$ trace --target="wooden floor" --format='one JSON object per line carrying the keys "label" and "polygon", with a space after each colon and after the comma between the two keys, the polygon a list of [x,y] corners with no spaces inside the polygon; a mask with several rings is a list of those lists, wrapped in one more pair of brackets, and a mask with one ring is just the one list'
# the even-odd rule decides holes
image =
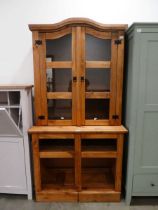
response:
{"label": "wooden floor", "polygon": [[131,206],[126,206],[123,200],[119,203],[59,203],[53,202],[55,203],[43,202],[28,201],[26,196],[0,194],[0,210],[158,210],[158,198],[150,199],[145,198],[141,199],[137,199],[133,201]]}

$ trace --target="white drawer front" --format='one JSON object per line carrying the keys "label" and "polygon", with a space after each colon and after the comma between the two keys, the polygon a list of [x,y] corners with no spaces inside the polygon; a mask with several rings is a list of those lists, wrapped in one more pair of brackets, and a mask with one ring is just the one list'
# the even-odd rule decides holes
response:
{"label": "white drawer front", "polygon": [[158,174],[145,174],[143,175],[135,175],[133,181],[133,192],[138,193],[158,193]]}

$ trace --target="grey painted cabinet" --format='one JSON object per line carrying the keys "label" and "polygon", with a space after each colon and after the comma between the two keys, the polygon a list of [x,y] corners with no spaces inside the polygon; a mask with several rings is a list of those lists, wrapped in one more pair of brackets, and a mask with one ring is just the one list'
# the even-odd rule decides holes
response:
{"label": "grey painted cabinet", "polygon": [[136,23],[129,28],[127,34],[127,43],[128,47],[127,52],[127,73],[126,77],[127,83],[126,89],[125,120],[125,125],[129,130],[127,152],[128,156],[127,167],[127,172],[125,188],[126,192],[126,201],[128,205],[131,200],[132,196],[158,196],[158,24]]}
{"label": "grey painted cabinet", "polygon": [[28,194],[28,199],[32,199],[32,189],[31,174],[30,159],[29,142],[27,130],[32,126],[32,107],[31,98],[32,85],[14,85],[8,86],[4,85],[0,85],[0,193],[21,194]]}

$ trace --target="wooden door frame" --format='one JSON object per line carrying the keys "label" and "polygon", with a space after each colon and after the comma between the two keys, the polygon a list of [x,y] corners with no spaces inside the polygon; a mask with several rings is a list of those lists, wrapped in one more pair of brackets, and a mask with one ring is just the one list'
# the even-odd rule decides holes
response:
{"label": "wooden door frame", "polygon": [[[42,124],[41,123],[41,119],[38,125],[77,125],[76,124],[77,119],[76,112],[77,114],[76,107],[77,100],[76,99],[77,95],[76,90],[77,83],[73,81],[73,77],[77,77],[76,68],[76,51],[75,47],[76,43],[76,33],[73,27],[68,27],[55,32],[47,33],[40,33],[40,38],[41,36],[42,43],[40,46],[42,50],[39,51],[40,63],[39,67],[40,77],[40,99],[42,106],[41,111],[43,116],[44,115],[46,120],[42,120]],[[47,94],[46,81],[46,71],[47,67],[66,68],[71,68],[72,76],[71,81],[72,79],[72,92],[71,96],[72,104],[72,119],[70,120],[50,120],[48,119],[47,98],[48,92]],[[49,65],[47,64],[46,59],[46,42],[47,38],[48,40],[60,38],[66,35],[71,34],[72,36],[71,45],[72,61],[54,62],[49,63]],[[66,91],[66,95],[65,100],[69,97]],[[49,92],[49,96],[51,96],[52,98],[52,96]],[[61,93],[64,95],[64,92]],[[64,100],[64,96],[62,99]]]}
{"label": "wooden door frame", "polygon": [[[96,62],[100,67],[101,68],[110,68],[111,66],[110,72],[111,70],[110,85],[110,93],[106,94],[109,99],[109,119],[99,120],[93,121],[95,120],[86,120],[85,117],[85,102],[86,98],[85,87],[85,81],[84,79],[84,83],[81,84],[80,92],[79,92],[81,100],[81,122],[80,120],[81,125],[115,125],[117,120],[113,119],[113,115],[116,115],[116,103],[117,87],[117,68],[118,49],[117,45],[114,41],[118,38],[118,34],[115,30],[115,32],[107,31],[101,31],[87,27],[82,27],[80,32],[80,36],[82,40],[78,40],[80,44],[80,59],[79,57],[80,63],[80,69],[79,67],[80,72],[80,76],[82,76],[85,78],[86,65],[87,66],[95,65]],[[111,61],[91,62],[87,62],[85,56],[85,35],[88,34],[101,39],[110,39],[111,41]],[[78,33],[76,34],[79,34],[79,30]]]}

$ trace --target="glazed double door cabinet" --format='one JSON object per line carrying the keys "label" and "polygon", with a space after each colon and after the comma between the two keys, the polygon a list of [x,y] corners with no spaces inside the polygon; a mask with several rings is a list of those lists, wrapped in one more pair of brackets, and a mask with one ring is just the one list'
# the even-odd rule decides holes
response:
{"label": "glazed double door cabinet", "polygon": [[124,42],[124,32],[126,28],[126,25],[102,25],[86,19],[70,19],[54,25],[29,25],[30,30],[32,31],[33,37],[34,68],[35,86],[35,111],[36,125],[114,125],[121,125],[122,94],[123,68]]}
{"label": "glazed double door cabinet", "polygon": [[34,162],[34,169],[36,200],[42,201],[119,201],[121,193],[122,158],[123,144],[123,136],[127,131],[121,124],[123,73],[124,36],[126,25],[106,25],[100,24],[88,19],[72,18],[53,25],[28,25],[33,35],[34,74],[35,82],[35,126],[28,131],[32,136],[32,143]]}

